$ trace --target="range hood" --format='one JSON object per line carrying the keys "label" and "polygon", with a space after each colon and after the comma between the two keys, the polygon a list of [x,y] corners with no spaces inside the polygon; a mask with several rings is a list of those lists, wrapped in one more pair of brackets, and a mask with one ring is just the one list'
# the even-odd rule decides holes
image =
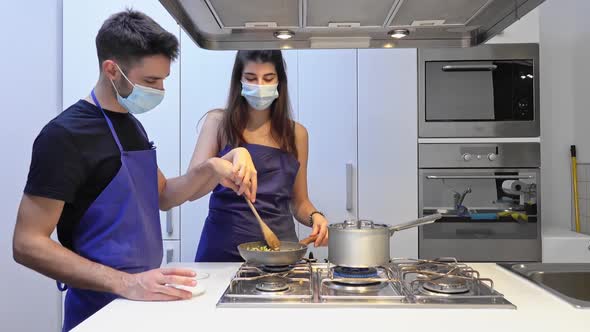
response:
{"label": "range hood", "polygon": [[541,4],[545,0],[159,0],[166,9],[201,48],[224,50],[255,49],[361,48],[389,48],[396,47],[419,48],[469,47],[483,43]]}

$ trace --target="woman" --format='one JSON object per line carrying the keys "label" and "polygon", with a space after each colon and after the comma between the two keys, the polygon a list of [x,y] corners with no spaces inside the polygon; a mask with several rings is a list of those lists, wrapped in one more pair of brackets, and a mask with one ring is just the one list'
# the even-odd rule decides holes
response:
{"label": "woman", "polygon": [[[251,172],[253,176],[247,177],[238,172],[235,185],[248,189],[247,195],[254,204],[261,217],[282,241],[298,241],[293,221],[293,217],[301,223],[313,228],[311,235],[317,235],[315,246],[326,245],[328,238],[328,222],[321,212],[317,211],[309,199],[307,189],[308,134],[305,128],[291,119],[291,115],[285,66],[281,51],[239,51],[236,56],[232,75],[227,109],[210,111],[207,115],[196,144],[190,168],[216,156],[221,156],[232,149],[243,148],[250,152],[255,170],[250,164],[239,168],[247,173]],[[210,199],[209,213],[205,223],[196,255],[195,261],[242,261],[236,247],[241,243],[264,240],[259,226],[245,199],[236,195],[234,183],[222,183],[213,188],[216,184],[213,178],[209,190],[214,189]]]}

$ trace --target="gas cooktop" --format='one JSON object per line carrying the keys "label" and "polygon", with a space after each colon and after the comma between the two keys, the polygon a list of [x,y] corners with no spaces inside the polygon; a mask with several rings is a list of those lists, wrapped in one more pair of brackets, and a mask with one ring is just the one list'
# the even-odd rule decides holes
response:
{"label": "gas cooktop", "polygon": [[235,274],[226,290],[218,302],[217,307],[335,307],[340,306],[373,307],[476,308],[496,308],[517,309],[503,295],[495,290],[492,280],[481,276],[479,272],[453,258],[440,258],[432,260],[395,259],[385,266],[366,268],[354,268],[338,266],[328,263],[313,263],[306,260],[294,265],[284,266],[257,266],[244,263]]}

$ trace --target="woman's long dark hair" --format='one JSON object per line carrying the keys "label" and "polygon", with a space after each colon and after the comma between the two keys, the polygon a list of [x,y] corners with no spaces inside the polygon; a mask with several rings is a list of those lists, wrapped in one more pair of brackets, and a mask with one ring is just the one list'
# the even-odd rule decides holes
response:
{"label": "woman's long dark hair", "polygon": [[278,90],[279,96],[272,104],[270,108],[271,128],[271,134],[282,150],[293,154],[297,157],[297,150],[295,140],[295,123],[292,119],[291,108],[289,101],[286,71],[286,67],[280,50],[261,50],[259,51],[238,51],[236,57],[233,69],[229,93],[228,103],[221,122],[218,133],[218,145],[222,150],[225,143],[235,148],[242,144],[247,143],[243,136],[243,132],[246,127],[248,119],[248,105],[246,100],[241,94],[242,86],[241,81],[244,68],[247,62],[268,63],[272,63],[275,67],[278,77]]}

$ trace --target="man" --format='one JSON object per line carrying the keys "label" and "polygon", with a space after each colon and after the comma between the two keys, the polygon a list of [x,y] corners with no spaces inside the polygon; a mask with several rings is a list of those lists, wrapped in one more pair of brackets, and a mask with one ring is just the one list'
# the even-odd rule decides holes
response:
{"label": "man", "polygon": [[[63,331],[68,331],[117,297],[139,300],[172,300],[189,298],[191,293],[170,285],[195,286],[194,272],[186,269],[159,268],[162,256],[162,242],[158,209],[166,210],[184,202],[213,180],[218,181],[253,200],[256,189],[256,173],[249,155],[244,148],[235,149],[221,158],[212,158],[180,177],[167,180],[157,167],[155,150],[140,123],[133,115],[146,112],[156,107],[164,97],[164,80],[169,75],[171,62],[178,57],[178,40],[149,17],[137,11],[130,10],[113,15],[105,22],[95,37],[100,68],[99,80],[89,96],[71,106],[45,126],[34,143],[30,171],[19,209],[13,242],[13,254],[16,261],[68,286]],[[56,227],[61,246],[49,237]]]}

